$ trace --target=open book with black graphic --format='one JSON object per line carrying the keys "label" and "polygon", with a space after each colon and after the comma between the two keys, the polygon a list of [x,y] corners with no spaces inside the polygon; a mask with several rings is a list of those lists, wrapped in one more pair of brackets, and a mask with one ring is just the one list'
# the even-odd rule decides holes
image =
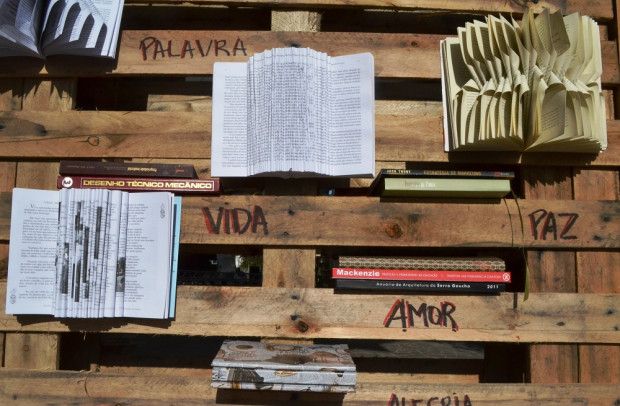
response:
{"label": "open book with black graphic", "polygon": [[42,58],[48,55],[62,54],[67,55],[92,56],[115,58],[124,0],[0,0],[0,57],[28,56]]}
{"label": "open book with black graphic", "polygon": [[596,153],[607,148],[605,105],[601,87],[602,64],[599,28],[596,22],[589,17],[576,13],[563,17],[560,11],[551,13],[546,9],[537,16],[530,9],[523,17],[521,23],[502,17],[488,16],[485,21],[474,21],[458,29],[458,37],[444,40],[441,45],[445,140],[445,150],[494,150],[576,152]]}

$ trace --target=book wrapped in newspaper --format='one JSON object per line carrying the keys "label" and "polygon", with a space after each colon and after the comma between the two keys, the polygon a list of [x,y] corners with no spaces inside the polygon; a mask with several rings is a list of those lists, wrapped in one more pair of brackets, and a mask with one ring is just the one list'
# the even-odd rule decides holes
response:
{"label": "book wrapped in newspaper", "polygon": [[216,388],[250,389],[257,390],[309,391],[318,392],[351,392],[355,390],[356,376],[356,368],[346,345],[304,345],[272,344],[248,341],[232,341],[226,340],[213,361],[212,386]]}

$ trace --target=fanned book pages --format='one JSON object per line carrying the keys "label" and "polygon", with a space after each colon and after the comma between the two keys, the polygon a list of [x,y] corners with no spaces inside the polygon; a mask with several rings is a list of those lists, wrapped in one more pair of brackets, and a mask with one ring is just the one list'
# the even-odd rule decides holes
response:
{"label": "fanned book pages", "polygon": [[212,157],[212,175],[224,177],[263,174],[287,176],[294,175],[373,176],[375,160],[374,131],[374,64],[372,54],[368,53],[334,57],[306,48],[278,48],[253,55],[247,63],[215,63],[213,85]]}
{"label": "fanned book pages", "polygon": [[0,0],[0,57],[19,56],[43,57],[58,54],[115,58],[124,0]]}
{"label": "fanned book pages", "polygon": [[120,317],[169,319],[174,317],[176,294],[176,272],[180,227],[181,198],[165,192],[131,193],[98,189],[66,189],[54,191],[15,188],[13,192],[6,305],[6,314],[44,314],[64,318],[87,318]]}
{"label": "fanned book pages", "polygon": [[475,21],[459,28],[457,38],[449,38],[441,42],[441,58],[444,116],[445,150],[543,151],[596,153],[607,148],[606,114],[601,85],[602,63],[599,30],[597,23],[589,17],[576,13],[563,17],[560,11],[551,13],[546,9],[537,16],[529,9],[520,23],[502,17],[488,16],[485,22]]}

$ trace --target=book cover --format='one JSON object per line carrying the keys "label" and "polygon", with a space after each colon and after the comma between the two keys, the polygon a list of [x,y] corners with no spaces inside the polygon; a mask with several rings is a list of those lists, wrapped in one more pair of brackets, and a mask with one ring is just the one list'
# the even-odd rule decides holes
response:
{"label": "book cover", "polygon": [[335,371],[328,368],[321,370],[314,371],[255,368],[219,367],[213,367],[212,372],[212,380],[222,382],[238,382],[262,384],[301,384],[350,386],[354,386],[356,381],[356,373],[353,371]]}
{"label": "book cover", "polygon": [[385,178],[383,190],[379,193],[383,196],[400,197],[443,197],[452,198],[456,197],[461,198],[500,198],[506,196],[511,190],[510,180],[506,179],[480,179],[458,178]]}
{"label": "book cover", "polygon": [[77,161],[69,161],[65,160],[60,162],[59,173],[61,175],[100,176],[158,178],[183,178],[192,179],[196,178],[196,173],[193,165],[187,164],[142,163],[126,162]]}
{"label": "book cover", "polygon": [[514,172],[508,171],[482,171],[460,170],[443,170],[421,169],[382,169],[370,185],[369,190],[370,195],[380,195],[386,178],[460,178],[487,179],[513,179],[515,176]]}
{"label": "book cover", "polygon": [[346,268],[374,268],[399,269],[449,270],[470,271],[506,271],[505,261],[500,258],[494,257],[381,257],[359,256],[341,256],[338,260],[339,267]]}
{"label": "book cover", "polygon": [[490,272],[468,271],[446,271],[424,270],[406,270],[355,268],[332,268],[332,277],[335,279],[361,279],[384,280],[430,281],[459,282],[486,282],[511,283],[511,272]]}
{"label": "book cover", "polygon": [[160,191],[171,192],[181,194],[217,194],[220,190],[220,184],[219,179],[215,178],[202,180],[194,179],[186,179],[164,178],[160,179],[148,178],[133,178],[129,177],[125,178],[105,177],[77,176],[65,176],[59,175],[57,179],[57,185],[58,189],[65,188],[108,189],[113,190],[136,191]]}
{"label": "book cover", "polygon": [[308,345],[286,344],[273,344],[250,341],[241,341],[225,340],[212,363],[213,367],[241,368],[246,369],[288,370],[297,371],[316,371],[327,370],[343,372],[355,372],[355,365],[348,351],[348,345]]}
{"label": "book cover", "polygon": [[450,282],[430,281],[380,280],[352,279],[335,279],[335,289],[352,290],[403,291],[437,292],[460,293],[499,293],[505,291],[505,283],[463,282]]}

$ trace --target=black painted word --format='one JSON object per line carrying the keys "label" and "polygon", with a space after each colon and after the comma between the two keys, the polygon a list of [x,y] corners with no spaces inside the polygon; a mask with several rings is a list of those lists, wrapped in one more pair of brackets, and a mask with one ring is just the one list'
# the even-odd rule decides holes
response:
{"label": "black painted word", "polygon": [[199,57],[207,57],[211,55],[215,57],[222,56],[231,56],[242,55],[247,56],[247,50],[242,41],[238,36],[233,44],[225,39],[211,39],[202,41],[197,39],[180,41],[174,40],[163,41],[155,37],[148,36],[142,39],[139,45],[143,60],[155,60],[165,58],[177,58],[181,59]]}
{"label": "black painted word", "polygon": [[383,324],[387,329],[394,320],[400,320],[402,329],[413,328],[415,324],[414,315],[422,320],[425,327],[429,327],[429,324],[446,327],[448,327],[448,321],[450,322],[450,326],[453,332],[458,331],[458,324],[452,315],[456,310],[456,306],[452,303],[447,301],[441,302],[439,307],[434,306],[430,306],[425,303],[423,303],[417,308],[406,300],[401,299],[397,299],[389,310],[384,320]]}
{"label": "black painted word", "polygon": [[[396,394],[392,393],[390,398],[388,401],[387,406],[409,406],[407,405],[415,406],[461,406],[461,402],[458,396],[454,392],[452,396],[438,397],[432,397],[428,399],[414,399],[412,398],[408,400],[404,397],[399,399]],[[472,402],[467,394],[465,394],[463,399],[462,406],[472,406]]]}
{"label": "black painted word", "polygon": [[214,219],[210,209],[206,207],[202,208],[205,224],[210,234],[220,234],[221,230],[226,234],[236,233],[240,235],[243,234],[249,230],[253,233],[257,233],[260,225],[263,235],[268,235],[268,225],[262,208],[255,205],[251,210],[240,208],[228,209],[221,207],[218,208],[217,220]]}
{"label": "black painted word", "polygon": [[554,214],[553,212],[542,209],[538,209],[529,214],[532,235],[535,240],[547,240],[547,236],[550,232],[554,240],[562,239],[567,240],[577,239],[577,236],[568,234],[580,215],[576,213],[560,213]]}

